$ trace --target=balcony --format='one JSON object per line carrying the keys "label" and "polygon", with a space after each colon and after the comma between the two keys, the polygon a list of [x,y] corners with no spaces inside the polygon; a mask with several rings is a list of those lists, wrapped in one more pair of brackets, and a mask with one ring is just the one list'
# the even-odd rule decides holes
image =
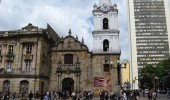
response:
{"label": "balcony", "polygon": [[36,76],[34,71],[24,71],[20,70],[8,69],[4,70],[6,69],[0,69],[0,78],[34,78],[38,76],[37,74]]}
{"label": "balcony", "polygon": [[14,56],[13,52],[8,52],[5,57],[7,57],[5,59],[7,60],[5,61],[9,61],[13,62],[14,60]]}
{"label": "balcony", "polygon": [[33,60],[33,55],[31,54],[24,54],[23,57],[25,59]]}

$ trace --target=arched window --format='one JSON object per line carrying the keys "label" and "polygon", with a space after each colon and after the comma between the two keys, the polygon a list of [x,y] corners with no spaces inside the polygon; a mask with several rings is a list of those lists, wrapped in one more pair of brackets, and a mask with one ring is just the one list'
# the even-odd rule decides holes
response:
{"label": "arched window", "polygon": [[3,92],[11,91],[10,90],[10,81],[9,80],[5,80],[3,83]]}
{"label": "arched window", "polygon": [[29,86],[29,82],[25,80],[24,80],[20,82],[20,93],[27,94],[28,92]]}
{"label": "arched window", "polygon": [[108,20],[108,18],[104,18],[103,21],[103,29],[109,29]]}
{"label": "arched window", "polygon": [[65,54],[64,57],[64,64],[73,64],[73,54]]}
{"label": "arched window", "polygon": [[109,50],[109,42],[106,38],[103,42],[103,51],[105,52]]}

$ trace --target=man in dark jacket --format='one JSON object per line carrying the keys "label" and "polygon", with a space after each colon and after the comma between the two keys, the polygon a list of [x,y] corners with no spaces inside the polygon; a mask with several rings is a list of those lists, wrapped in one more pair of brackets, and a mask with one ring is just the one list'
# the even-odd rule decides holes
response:
{"label": "man in dark jacket", "polygon": [[31,90],[28,97],[29,97],[29,100],[32,100],[33,96],[33,94]]}

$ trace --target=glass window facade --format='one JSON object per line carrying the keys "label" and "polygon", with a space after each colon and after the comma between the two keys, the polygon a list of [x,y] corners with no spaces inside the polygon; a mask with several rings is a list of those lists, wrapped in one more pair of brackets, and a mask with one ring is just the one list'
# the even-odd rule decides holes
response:
{"label": "glass window facade", "polygon": [[162,60],[167,59],[169,55],[169,50],[168,37],[166,20],[164,4],[164,1],[162,0],[134,0],[134,7],[135,21],[136,39],[137,54],[137,58],[138,66],[144,67],[147,64],[155,64]]}

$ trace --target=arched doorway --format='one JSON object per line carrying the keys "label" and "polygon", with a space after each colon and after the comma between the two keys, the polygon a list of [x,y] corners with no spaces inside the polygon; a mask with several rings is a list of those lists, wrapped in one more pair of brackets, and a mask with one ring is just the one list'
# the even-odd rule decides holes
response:
{"label": "arched doorway", "polygon": [[69,91],[69,93],[72,93],[70,92],[74,90],[74,80],[71,78],[65,78],[64,80],[63,78],[62,85],[62,91]]}
{"label": "arched doorway", "polygon": [[30,93],[28,92],[29,88],[29,82],[26,80],[22,80],[24,81],[20,81],[20,93],[26,94]]}
{"label": "arched doorway", "polygon": [[10,91],[10,81],[9,80],[5,80],[3,83],[3,92],[7,92]]}

